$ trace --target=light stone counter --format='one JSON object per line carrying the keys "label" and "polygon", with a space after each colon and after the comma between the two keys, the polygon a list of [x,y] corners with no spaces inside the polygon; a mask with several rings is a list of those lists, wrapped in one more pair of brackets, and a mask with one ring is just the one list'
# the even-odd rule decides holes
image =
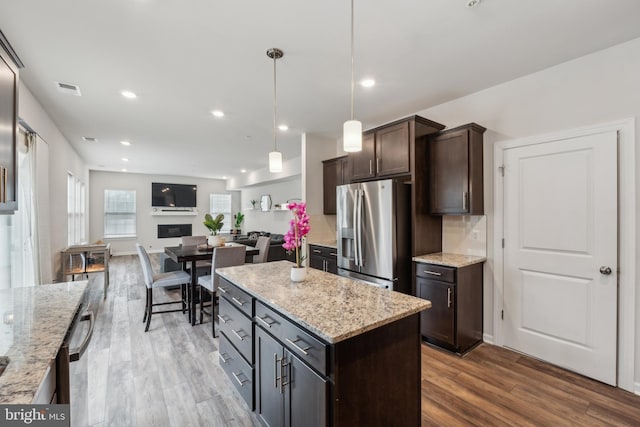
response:
{"label": "light stone counter", "polygon": [[434,264],[458,268],[486,261],[486,257],[482,257],[469,255],[448,253],[443,253],[441,252],[413,257],[413,261],[423,263]]}
{"label": "light stone counter", "polygon": [[78,309],[87,286],[87,281],[77,281],[5,290],[0,291],[0,310],[3,321],[0,325],[0,355],[8,356],[10,360],[6,369],[0,377],[0,404],[30,404],[51,362],[55,359],[75,314]]}
{"label": "light stone counter", "polygon": [[334,241],[318,241],[308,242],[309,246],[310,245],[320,246],[333,249],[337,249],[337,243],[334,239]]}
{"label": "light stone counter", "polygon": [[217,269],[216,272],[244,290],[330,343],[336,343],[393,322],[431,307],[430,301],[383,289],[308,267],[306,281],[298,283],[290,282],[290,269],[293,264],[287,261],[280,261],[259,264],[247,264],[240,266]]}

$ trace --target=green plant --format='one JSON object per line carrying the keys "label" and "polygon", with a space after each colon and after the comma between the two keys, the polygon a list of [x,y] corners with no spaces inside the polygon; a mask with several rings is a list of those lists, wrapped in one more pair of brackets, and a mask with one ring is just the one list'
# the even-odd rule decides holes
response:
{"label": "green plant", "polygon": [[252,208],[255,209],[255,206],[257,202],[257,200],[251,200],[250,203],[252,204]]}
{"label": "green plant", "polygon": [[235,216],[235,221],[234,228],[236,229],[240,229],[245,216],[245,215],[240,212],[238,212]]}
{"label": "green plant", "polygon": [[208,212],[205,216],[205,220],[203,223],[210,231],[213,236],[217,235],[218,231],[223,227],[223,223],[224,215],[220,214],[213,218]]}

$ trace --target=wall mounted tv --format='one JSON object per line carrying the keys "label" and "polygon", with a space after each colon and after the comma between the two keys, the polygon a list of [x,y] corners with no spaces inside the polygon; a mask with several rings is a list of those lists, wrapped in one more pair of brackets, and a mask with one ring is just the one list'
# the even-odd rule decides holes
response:
{"label": "wall mounted tv", "polygon": [[195,208],[197,205],[197,185],[160,183],[152,183],[152,207],[183,208]]}

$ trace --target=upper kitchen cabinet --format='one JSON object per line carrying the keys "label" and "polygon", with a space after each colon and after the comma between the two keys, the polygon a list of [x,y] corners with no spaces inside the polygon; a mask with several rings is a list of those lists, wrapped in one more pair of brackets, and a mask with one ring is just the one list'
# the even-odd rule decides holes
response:
{"label": "upper kitchen cabinet", "polygon": [[348,169],[348,165],[347,156],[340,157],[326,160],[323,161],[323,213],[326,215],[336,215],[336,186],[349,183],[350,179]]}
{"label": "upper kitchen cabinet", "polygon": [[18,69],[8,54],[0,48],[0,214],[11,214],[17,210],[17,192],[17,145],[18,119]]}
{"label": "upper kitchen cabinet", "polygon": [[368,131],[363,134],[362,152],[350,153],[348,157],[351,174],[351,181],[358,181],[386,177],[409,175],[413,172],[412,159],[415,154],[415,140],[443,129],[443,125],[418,116],[413,116]]}
{"label": "upper kitchen cabinet", "polygon": [[443,132],[435,136],[430,140],[428,154],[430,174],[429,192],[430,196],[430,210],[432,214],[453,214],[484,215],[483,196],[483,134],[486,129],[474,123],[459,127]]}

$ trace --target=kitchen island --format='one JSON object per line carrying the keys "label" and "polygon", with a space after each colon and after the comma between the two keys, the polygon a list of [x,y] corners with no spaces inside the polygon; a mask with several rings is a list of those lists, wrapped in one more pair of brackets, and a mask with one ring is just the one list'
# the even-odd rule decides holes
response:
{"label": "kitchen island", "polygon": [[306,281],[299,283],[291,282],[289,277],[292,264],[284,261],[217,269],[220,276],[220,363],[247,404],[266,425],[285,426],[420,425],[421,413],[419,312],[430,307],[430,302],[313,269],[308,269]]}
{"label": "kitchen island", "polygon": [[87,281],[78,281],[3,290],[0,291],[0,310],[3,320],[0,326],[0,354],[8,357],[9,361],[8,365],[0,377],[0,404],[65,403],[58,387],[63,387],[62,394],[68,395],[68,372],[63,372],[66,367],[68,371],[68,353],[60,355],[68,331],[78,311],[87,286]]}

